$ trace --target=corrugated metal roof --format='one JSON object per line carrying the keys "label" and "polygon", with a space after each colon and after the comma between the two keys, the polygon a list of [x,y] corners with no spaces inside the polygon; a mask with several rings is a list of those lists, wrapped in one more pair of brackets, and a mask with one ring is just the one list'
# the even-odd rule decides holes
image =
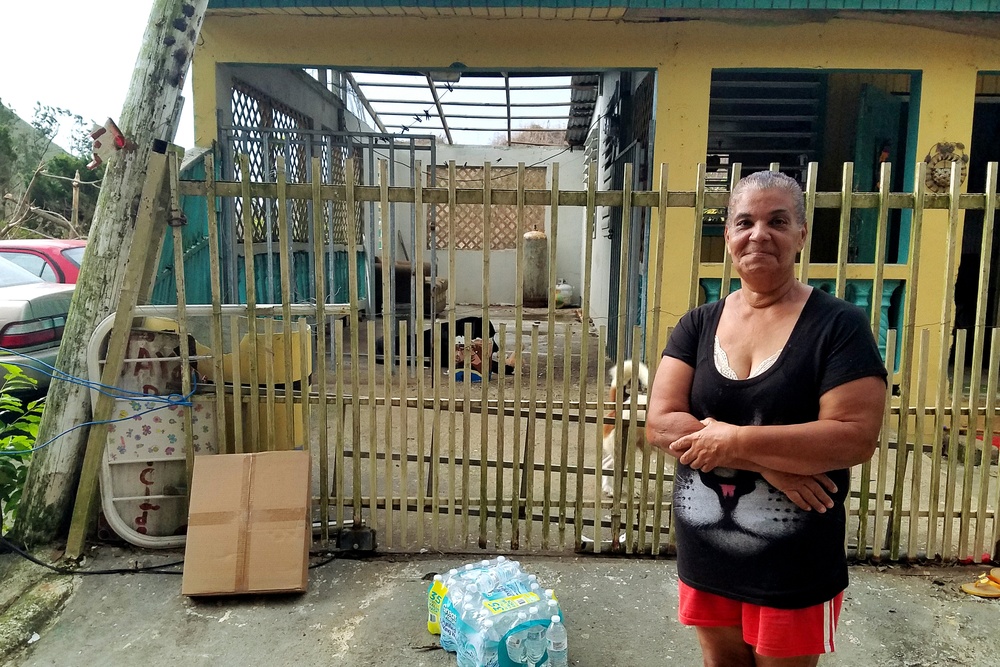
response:
{"label": "corrugated metal roof", "polygon": [[298,14],[314,12],[336,14],[395,14],[442,15],[487,13],[492,16],[530,16],[539,12],[564,11],[578,17],[605,18],[619,16],[630,10],[641,10],[645,13],[661,10],[722,10],[745,9],[751,10],[880,11],[915,11],[969,13],[1000,13],[1000,0],[519,0],[429,0],[402,2],[387,0],[210,0],[208,9],[260,10],[283,13]]}
{"label": "corrugated metal roof", "polygon": [[599,95],[599,75],[594,74],[572,76],[571,108],[566,131],[566,140],[569,145],[574,146],[583,145],[586,141]]}
{"label": "corrugated metal roof", "polygon": [[[570,146],[580,145],[585,141],[598,95],[599,75],[594,73],[522,72],[482,72],[461,74],[454,71],[384,73],[356,72],[345,74],[347,85],[354,90],[373,122],[381,131],[403,135],[433,133],[446,139],[448,143],[483,144],[499,141],[550,144],[556,136],[563,137]],[[346,96],[351,93],[345,87],[341,94]]]}

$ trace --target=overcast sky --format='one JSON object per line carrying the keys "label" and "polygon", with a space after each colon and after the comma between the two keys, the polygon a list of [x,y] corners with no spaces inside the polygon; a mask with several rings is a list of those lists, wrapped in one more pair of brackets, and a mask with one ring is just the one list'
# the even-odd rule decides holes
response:
{"label": "overcast sky", "polygon": [[[0,45],[0,100],[29,122],[36,102],[69,110],[90,122],[102,124],[107,117],[119,120],[153,0],[101,0],[97,2],[82,2],[78,0],[0,0],[0,23],[3,27]],[[184,110],[175,142],[188,148],[194,143],[189,74],[186,84]],[[56,142],[65,147],[69,145],[67,133],[61,133]]]}

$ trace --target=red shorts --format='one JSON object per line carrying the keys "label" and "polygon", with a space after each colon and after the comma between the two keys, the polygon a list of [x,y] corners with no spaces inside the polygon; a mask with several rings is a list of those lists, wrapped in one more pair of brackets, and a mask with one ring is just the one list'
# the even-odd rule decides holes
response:
{"label": "red shorts", "polygon": [[679,620],[683,625],[702,626],[730,626],[742,628],[744,641],[753,647],[759,655],[771,657],[791,657],[829,653],[834,651],[834,637],[843,600],[843,591],[828,602],[800,609],[781,609],[742,602],[698,590],[679,582]]}

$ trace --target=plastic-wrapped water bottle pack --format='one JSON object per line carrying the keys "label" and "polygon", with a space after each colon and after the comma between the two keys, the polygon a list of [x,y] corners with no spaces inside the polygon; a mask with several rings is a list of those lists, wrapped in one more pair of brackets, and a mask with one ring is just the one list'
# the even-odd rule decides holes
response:
{"label": "plastic-wrapped water bottle pack", "polygon": [[456,654],[458,667],[566,667],[568,641],[560,607],[552,589],[542,589],[535,575],[523,572],[518,561],[499,556],[495,559],[471,563],[436,576],[428,591],[428,631],[440,635],[441,647]]}

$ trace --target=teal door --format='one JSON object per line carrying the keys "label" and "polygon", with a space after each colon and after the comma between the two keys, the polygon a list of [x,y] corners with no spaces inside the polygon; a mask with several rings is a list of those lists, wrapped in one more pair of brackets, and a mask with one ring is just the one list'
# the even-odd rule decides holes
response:
{"label": "teal door", "polygon": [[[894,174],[903,168],[905,161],[900,138],[904,123],[902,100],[866,83],[862,88],[858,109],[854,155],[854,190],[861,192],[878,192],[881,162],[891,162]],[[878,209],[859,209],[852,212],[848,261],[861,262],[873,262],[877,235]]]}

